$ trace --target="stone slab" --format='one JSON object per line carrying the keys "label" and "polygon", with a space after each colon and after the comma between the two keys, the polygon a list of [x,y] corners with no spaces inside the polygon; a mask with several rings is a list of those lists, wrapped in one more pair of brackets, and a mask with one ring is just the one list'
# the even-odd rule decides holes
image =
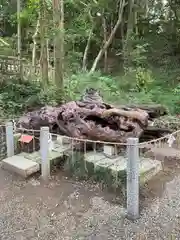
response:
{"label": "stone slab", "polygon": [[[85,155],[85,161],[94,165],[94,170],[95,174],[98,174],[98,172],[103,172],[105,173],[106,171],[113,176],[121,178],[122,175],[123,179],[126,173],[127,164],[127,160],[128,159],[123,156],[118,156],[114,159],[106,157],[103,153],[99,153],[90,152]],[[140,161],[140,182],[143,183],[148,181],[160,171],[162,170],[162,166],[160,161],[156,160],[153,160],[149,158],[142,158],[141,156]]]}
{"label": "stone slab", "polygon": [[141,158],[140,165],[140,183],[144,183],[148,181],[153,178],[153,176],[157,175],[162,169],[162,165],[161,161],[157,160],[155,160],[148,158]]}
{"label": "stone slab", "polygon": [[178,149],[167,147],[162,148],[152,147],[146,154],[146,156],[150,156],[149,157],[163,161],[167,159],[168,160],[178,160],[176,161],[180,160],[180,150]]}
{"label": "stone slab", "polygon": [[110,157],[113,157],[117,152],[117,148],[113,146],[108,145],[104,145],[103,150],[104,154],[105,154]]}
{"label": "stone slab", "polygon": [[[32,153],[27,153],[23,152],[19,154],[18,155],[18,156],[22,156],[27,159],[37,163],[41,165],[41,159],[40,152],[38,151],[36,151]],[[48,159],[51,163],[52,164],[54,163],[56,159],[64,157],[63,156],[63,152],[59,152],[53,151],[50,153],[49,152]]]}
{"label": "stone slab", "polygon": [[60,145],[66,145],[71,144],[72,140],[71,139],[66,137],[67,136],[57,136],[57,140],[56,138],[55,143],[56,143]]}
{"label": "stone slab", "polygon": [[11,172],[17,173],[18,174],[25,178],[26,178],[34,173],[38,172],[40,169],[40,168],[39,164],[24,157],[22,156],[17,155],[10,157],[3,160],[2,161],[2,168]]}
{"label": "stone slab", "polygon": [[[68,152],[69,148],[69,146],[65,145],[60,146],[60,145],[54,142],[53,147],[55,148],[51,151],[49,151],[48,156],[48,160],[50,161],[50,165],[54,165],[58,163],[62,160],[64,155]],[[41,158],[40,151],[36,151],[31,153],[22,152],[19,154],[18,155],[35,162],[41,165]]]}
{"label": "stone slab", "polygon": [[[36,172],[40,170],[41,164],[41,160],[40,151],[36,151],[32,153],[30,153],[22,152],[12,157],[4,159],[2,162],[2,168],[3,168],[12,172],[14,172],[20,175],[25,178]],[[62,160],[65,153],[65,152],[69,150],[69,147],[67,146],[61,146],[58,144],[54,144],[54,149],[48,153],[48,160],[50,161],[50,165],[53,165],[58,163]]]}

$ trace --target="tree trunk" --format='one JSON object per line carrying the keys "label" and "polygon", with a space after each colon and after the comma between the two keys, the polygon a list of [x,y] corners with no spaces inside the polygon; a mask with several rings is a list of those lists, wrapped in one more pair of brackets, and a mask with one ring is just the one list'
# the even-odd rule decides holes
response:
{"label": "tree trunk", "polygon": [[64,0],[53,0],[53,9],[54,25],[56,33],[55,35],[54,42],[54,55],[55,77],[55,83],[58,89],[62,92],[63,92],[63,88],[64,72]]}
{"label": "tree trunk", "polygon": [[134,13],[134,18],[135,32],[135,33],[137,37],[139,33],[138,28],[138,14],[136,10]]}
{"label": "tree trunk", "polygon": [[47,87],[48,83],[48,69],[47,52],[47,46],[46,42],[47,32],[47,23],[46,18],[47,20],[46,7],[45,0],[40,0],[40,32],[41,48],[40,65],[41,69],[41,73],[44,90]]}
{"label": "tree trunk", "polygon": [[22,51],[21,47],[22,49],[21,42],[22,44],[21,33],[21,23],[20,16],[21,8],[21,4],[20,0],[17,0],[17,23],[18,21],[17,30],[17,41],[18,57],[19,63],[20,77],[20,81],[24,80],[23,79],[22,62],[22,56],[21,56],[22,54],[21,49]]}
{"label": "tree trunk", "polygon": [[119,27],[122,20],[123,12],[125,5],[125,0],[122,0],[120,3],[118,17],[118,19],[108,39],[100,50],[97,56],[94,61],[94,62],[90,71],[90,73],[92,73],[96,70],[97,66],[97,65],[104,54],[105,52],[108,48],[112,42],[117,30]]}
{"label": "tree trunk", "polygon": [[117,54],[120,55],[121,54],[122,56],[122,50],[124,47],[124,29],[125,23],[124,25],[124,20],[122,20],[121,25],[121,43],[122,45],[120,54]]}
{"label": "tree trunk", "polygon": [[147,0],[145,0],[145,17],[148,18],[149,7],[148,3],[150,2]]}
{"label": "tree trunk", "polygon": [[1,41],[2,45],[9,47],[11,45],[5,41],[1,38],[0,39],[0,43]]}
{"label": "tree trunk", "polygon": [[32,58],[32,67],[34,72],[36,72],[36,53],[37,39],[39,31],[40,23],[40,17],[39,15],[37,22],[35,32],[33,36],[32,35],[33,43]]}
{"label": "tree trunk", "polygon": [[131,44],[131,37],[133,30],[133,22],[134,18],[133,11],[134,4],[134,0],[129,0],[128,3],[129,1],[129,6],[128,19],[127,28],[126,39],[125,41],[123,53],[124,53],[124,69],[127,70],[131,65],[131,55],[130,57],[132,49]]}
{"label": "tree trunk", "polygon": [[93,32],[93,27],[92,27],[89,34],[86,46],[84,52],[83,59],[82,70],[85,71],[87,70],[87,59],[90,46],[92,36]]}
{"label": "tree trunk", "polygon": [[50,61],[49,48],[49,41],[50,40],[46,39],[47,53],[47,58],[48,66],[48,70],[50,66]]}
{"label": "tree trunk", "polygon": [[[107,29],[106,20],[104,16],[103,17],[102,22],[103,22],[102,26],[103,24],[103,30],[104,40],[104,44],[107,40]],[[104,53],[104,71],[106,74],[108,70],[107,61],[108,53],[107,48]]]}

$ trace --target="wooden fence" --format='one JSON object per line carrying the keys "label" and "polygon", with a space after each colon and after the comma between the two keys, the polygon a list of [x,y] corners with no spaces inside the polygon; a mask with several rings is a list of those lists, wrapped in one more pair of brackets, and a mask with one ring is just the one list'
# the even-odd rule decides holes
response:
{"label": "wooden fence", "polygon": [[[0,55],[0,75],[9,78],[7,77],[15,76],[18,78],[20,78],[22,73],[22,78],[26,80],[30,79],[34,81],[39,81],[41,80],[41,76],[40,67],[41,66],[37,65],[34,67],[32,67],[31,63],[24,59],[19,60],[17,57],[11,56],[6,56]],[[49,67],[49,72],[48,70],[49,75],[49,79],[53,79],[54,73],[54,69],[51,67]],[[22,68],[22,72],[21,70]]]}

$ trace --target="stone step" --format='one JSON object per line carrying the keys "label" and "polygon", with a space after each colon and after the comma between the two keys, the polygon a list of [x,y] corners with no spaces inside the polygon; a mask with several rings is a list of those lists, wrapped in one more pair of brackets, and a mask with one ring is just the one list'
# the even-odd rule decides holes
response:
{"label": "stone step", "polygon": [[[27,177],[34,173],[39,171],[41,167],[41,160],[40,151],[36,151],[32,153],[30,153],[22,152],[16,155],[6,159],[2,160],[2,168],[8,170],[8,171],[16,173],[26,178]],[[56,164],[62,161],[63,157],[65,153],[69,148],[66,146],[60,146],[59,144],[55,144],[54,146],[54,150],[50,151],[48,155],[48,159],[50,162],[50,164],[51,166]]]}
{"label": "stone step", "polygon": [[[65,146],[58,144],[54,143],[54,148],[53,150],[49,152],[48,157],[48,159],[51,163],[53,165],[57,163],[62,160],[62,159],[65,154],[69,149],[69,148],[70,147],[65,145]],[[28,159],[36,162],[40,164],[41,166],[41,158],[40,151],[35,151],[31,153],[22,152],[19,154],[17,155],[22,156]]]}
{"label": "stone step", "polygon": [[[77,164],[73,162],[74,172],[78,172],[78,174],[81,170],[83,173],[83,166],[84,164],[85,171],[89,176],[93,176],[94,179],[98,181],[102,181],[106,183],[110,186],[112,186],[116,187],[120,186],[126,182],[126,174],[127,162],[127,158],[123,156],[118,156],[115,158],[109,158],[102,153],[104,152],[87,152],[84,157],[84,163],[82,160],[82,167]],[[161,161],[155,160],[153,160],[149,158],[142,158],[141,156],[140,161],[140,183],[142,184],[148,181],[159,172],[163,169],[162,168]],[[76,167],[80,168],[80,171],[77,171]],[[71,165],[71,169],[72,171],[72,167]]]}
{"label": "stone step", "polygon": [[[120,176],[124,176],[126,173],[127,164],[127,160],[128,159],[123,156],[118,156],[117,158],[111,159],[107,157],[105,157],[103,153],[98,153],[94,154],[94,152],[90,152],[86,154],[85,161],[93,164],[95,172],[98,173],[98,169],[102,171],[103,167],[105,171],[111,172],[114,176],[118,175],[120,178]],[[161,170],[162,170],[162,166],[160,161],[156,160],[153,160],[149,158],[142,158],[141,156],[140,161],[140,181],[143,183],[149,180]]]}
{"label": "stone step", "polygon": [[180,150],[174,148],[166,147],[162,148],[152,147],[146,154],[147,157],[151,157],[151,158],[163,161],[166,160],[176,160],[176,161],[180,160]]}
{"label": "stone step", "polygon": [[9,171],[17,174],[25,178],[26,178],[34,173],[38,172],[40,169],[40,165],[37,163],[26,158],[22,156],[16,155],[13,156],[2,160],[2,168]]}

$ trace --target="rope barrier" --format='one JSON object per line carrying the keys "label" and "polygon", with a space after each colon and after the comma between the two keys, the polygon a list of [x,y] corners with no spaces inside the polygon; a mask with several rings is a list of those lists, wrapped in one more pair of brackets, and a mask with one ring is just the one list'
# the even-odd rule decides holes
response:
{"label": "rope barrier", "polygon": [[31,129],[21,128],[16,128],[16,131],[21,131],[34,132],[39,132],[40,134],[40,130]]}
{"label": "rope barrier", "polygon": [[[66,136],[64,135],[60,135],[52,133],[51,134],[52,136],[56,136],[57,137],[62,136],[64,138],[71,140],[82,142],[96,143],[108,145],[115,145],[124,146],[128,146],[128,144],[127,143],[113,142],[109,142],[97,140],[84,139],[80,138]],[[173,136],[180,132],[180,130],[178,130],[170,134],[168,134],[160,138],[151,140],[146,142],[139,143],[138,146],[148,145],[149,144],[153,144],[163,140],[167,139],[171,136]],[[40,130],[29,129],[21,128],[16,128],[16,131],[20,131],[33,132],[40,133]],[[36,138],[38,139],[37,136]]]}
{"label": "rope barrier", "polygon": [[168,134],[160,138],[151,140],[146,142],[139,143],[139,145],[148,144],[150,144],[155,143],[168,138],[171,136],[173,136],[178,133],[180,132],[180,130],[178,130],[170,134]]}

